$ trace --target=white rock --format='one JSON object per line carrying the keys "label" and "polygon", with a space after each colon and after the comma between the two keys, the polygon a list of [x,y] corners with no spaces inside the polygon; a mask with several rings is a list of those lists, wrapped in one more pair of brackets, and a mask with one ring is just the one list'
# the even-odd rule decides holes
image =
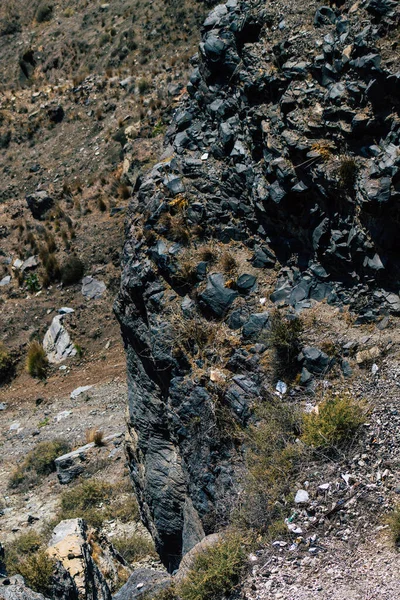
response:
{"label": "white rock", "polygon": [[282,381],[278,381],[276,385],[276,389],[277,393],[281,395],[285,395],[287,391],[287,387],[286,383]]}
{"label": "white rock", "polygon": [[81,394],[87,391],[93,387],[92,385],[87,385],[89,386],[81,386],[77,388],[71,392],[70,397],[71,399],[75,399]]}
{"label": "white rock", "polygon": [[301,489],[297,491],[295,498],[295,503],[298,504],[307,504],[309,501],[309,495],[307,491],[302,489]]}
{"label": "white rock", "polygon": [[61,362],[67,358],[76,355],[77,352],[66,329],[65,328],[62,323],[63,315],[58,315],[53,318],[52,324],[45,335],[43,342],[43,347],[50,363],[56,364]]}

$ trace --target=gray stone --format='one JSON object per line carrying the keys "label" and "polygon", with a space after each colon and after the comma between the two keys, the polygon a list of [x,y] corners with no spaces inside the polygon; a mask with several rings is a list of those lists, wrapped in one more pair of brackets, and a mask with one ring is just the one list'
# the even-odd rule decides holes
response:
{"label": "gray stone", "polygon": [[158,570],[147,567],[142,567],[135,570],[127,581],[113,597],[113,600],[129,600],[142,599],[145,597],[153,598],[172,583],[172,579],[167,571]]}
{"label": "gray stone", "polygon": [[206,290],[198,296],[203,308],[210,311],[215,315],[219,317],[224,316],[235,299],[239,294],[235,291],[225,287],[225,281],[222,274],[217,273],[208,276],[208,280]]}
{"label": "gray stone", "polygon": [[3,287],[9,285],[11,282],[11,276],[7,275],[9,276],[6,276],[2,279],[0,281],[0,287]]}
{"label": "gray stone", "polygon": [[90,299],[97,299],[103,296],[106,289],[106,286],[104,282],[96,279],[90,276],[85,276],[82,281],[82,294],[86,297]]}
{"label": "gray stone", "polygon": [[45,335],[43,341],[43,347],[50,363],[56,364],[61,362],[66,359],[76,355],[77,353],[69,335],[62,322],[64,315],[58,315],[53,318],[52,324]]}
{"label": "gray stone", "polygon": [[46,600],[46,597],[39,593],[35,592],[25,585],[23,578],[20,576],[15,576],[3,579],[0,583],[0,598],[3,600]]}

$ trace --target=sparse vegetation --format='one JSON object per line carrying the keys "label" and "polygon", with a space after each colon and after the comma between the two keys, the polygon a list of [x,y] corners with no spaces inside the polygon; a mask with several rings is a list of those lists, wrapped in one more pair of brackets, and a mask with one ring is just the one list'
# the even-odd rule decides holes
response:
{"label": "sparse vegetation", "polygon": [[274,370],[276,379],[283,378],[287,378],[292,379],[298,371],[299,366],[297,359],[301,349],[301,345],[303,326],[299,317],[292,315],[285,317],[277,309],[273,314],[271,320],[271,329],[269,335],[269,341],[274,351]]}
{"label": "sparse vegetation", "polygon": [[354,438],[359,428],[366,421],[366,411],[364,403],[357,402],[351,394],[346,393],[336,395],[330,394],[318,405],[314,411],[308,414],[304,415],[302,439],[304,443],[317,449],[323,449],[326,451],[332,451],[341,448],[351,442]]}
{"label": "sparse vegetation", "polygon": [[38,482],[40,476],[46,476],[55,471],[55,464],[54,462],[57,457],[69,452],[71,448],[69,443],[62,439],[54,439],[56,440],[42,442],[37,445],[32,451],[28,453],[24,461],[13,473],[9,481],[9,488],[16,488],[21,487],[26,488]]}
{"label": "sparse vegetation", "polygon": [[47,375],[48,367],[49,365],[45,350],[41,344],[37,341],[33,341],[30,345],[28,351],[26,364],[28,373],[33,377],[40,379],[45,379]]}
{"label": "sparse vegetation", "polygon": [[71,489],[64,492],[61,497],[60,520],[72,518],[83,518],[94,527],[100,527],[104,520],[107,518],[110,501],[113,490],[112,485],[104,481],[95,479],[91,479],[78,484]]}
{"label": "sparse vegetation", "polygon": [[208,548],[201,552],[195,557],[193,566],[185,579],[178,587],[178,596],[184,600],[222,600],[232,593],[239,581],[244,568],[246,556],[243,541],[240,536],[232,534],[215,545]]}
{"label": "sparse vegetation", "polygon": [[53,6],[52,4],[45,1],[41,2],[36,12],[35,18],[38,23],[43,23],[51,20],[53,13]]}
{"label": "sparse vegetation", "polygon": [[257,424],[250,427],[247,436],[248,449],[247,454],[247,460],[248,472],[245,478],[243,500],[238,508],[236,517],[241,525],[268,536],[269,529],[285,517],[290,509],[292,484],[301,465],[305,459],[303,447],[295,441],[300,433],[301,415],[293,406],[271,397],[266,399],[256,410]]}
{"label": "sparse vegetation", "polygon": [[396,547],[400,547],[400,506],[397,505],[387,519],[387,524],[388,524],[393,543]]}
{"label": "sparse vegetation", "polygon": [[354,185],[356,178],[358,170],[358,166],[356,161],[352,156],[347,156],[340,161],[340,165],[338,171],[339,181],[343,188],[351,189]]}
{"label": "sparse vegetation", "polygon": [[82,260],[75,256],[72,256],[63,264],[61,272],[61,280],[64,286],[72,285],[78,283],[82,279],[84,272],[84,264]]}
{"label": "sparse vegetation", "polygon": [[134,534],[127,536],[113,538],[112,541],[113,545],[126,562],[132,563],[141,559],[147,556],[156,556],[155,548],[153,543],[150,539],[139,534]]}
{"label": "sparse vegetation", "polygon": [[55,565],[53,560],[50,559],[46,553],[43,546],[43,538],[34,531],[29,531],[21,534],[5,546],[5,561],[8,575],[21,574],[27,585],[37,592],[49,597],[52,592],[52,584],[51,580]]}
{"label": "sparse vegetation", "polygon": [[91,428],[93,429],[88,429],[86,432],[86,439],[87,443],[94,443],[95,445],[96,446],[101,447],[106,445],[106,443],[104,439],[104,432],[95,428]]}
{"label": "sparse vegetation", "polygon": [[13,360],[11,355],[4,345],[0,343],[0,385],[6,383],[13,376],[14,366]]}
{"label": "sparse vegetation", "polygon": [[227,251],[222,254],[220,261],[222,270],[226,273],[228,274],[232,274],[236,272],[237,266],[237,262],[235,258],[231,252]]}
{"label": "sparse vegetation", "polygon": [[111,510],[113,517],[118,519],[125,523],[139,519],[139,510],[137,502],[132,490],[130,490],[128,496],[122,498],[119,493],[118,496],[112,504]]}

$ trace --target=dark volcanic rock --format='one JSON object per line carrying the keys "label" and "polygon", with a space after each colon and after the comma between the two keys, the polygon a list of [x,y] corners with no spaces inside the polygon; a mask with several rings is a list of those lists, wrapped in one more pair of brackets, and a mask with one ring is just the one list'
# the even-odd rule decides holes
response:
{"label": "dark volcanic rock", "polygon": [[200,303],[206,311],[210,312],[216,316],[221,317],[226,314],[227,311],[237,296],[238,294],[236,291],[226,288],[223,275],[217,273],[208,277],[208,281],[206,289],[200,296]]}
{"label": "dark volcanic rock", "polygon": [[[268,325],[267,313],[258,313],[255,292],[267,274],[275,284],[270,300],[299,312],[319,301],[358,309],[360,322],[375,322],[382,313],[397,312],[400,283],[400,250],[397,225],[400,219],[400,163],[399,76],[394,61],[386,58],[379,45],[396,22],[398,7],[390,0],[370,0],[353,8],[322,6],[316,12],[304,11],[305,36],[299,33],[299,22],[289,12],[281,28],[282,14],[274,4],[265,6],[244,0],[230,0],[212,11],[205,24],[199,54],[193,59],[194,69],[185,94],[167,131],[163,159],[140,181],[130,205],[120,293],[115,306],[127,353],[129,393],[129,463],[144,522],[150,530],[165,565],[173,571],[186,551],[224,522],[238,488],[236,465],[242,460],[233,440],[224,434],[222,416],[245,424],[252,401],[259,396],[264,375],[258,363]],[[229,277],[212,271],[217,262],[190,259],[192,251],[211,241],[220,248],[229,243],[252,264],[252,275],[228,269]],[[302,383],[308,386],[314,376],[323,375],[331,366],[330,358],[317,348],[304,348],[301,358]],[[224,326],[245,348],[235,348],[228,358],[222,352]],[[236,379],[220,386],[209,375],[216,362]],[[342,364],[346,376],[349,366]]]}

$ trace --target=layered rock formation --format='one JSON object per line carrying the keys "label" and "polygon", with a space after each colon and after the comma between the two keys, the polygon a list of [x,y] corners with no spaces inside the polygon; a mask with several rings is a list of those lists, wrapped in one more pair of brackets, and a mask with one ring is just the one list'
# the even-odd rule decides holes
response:
{"label": "layered rock formation", "polygon": [[[240,448],[231,429],[246,425],[252,402],[260,396],[264,376],[259,366],[263,331],[268,328],[268,304],[286,305],[300,311],[321,300],[341,306],[348,305],[359,314],[359,322],[375,321],[384,312],[400,312],[397,229],[400,215],[400,124],[398,115],[400,83],[399,64],[395,57],[398,8],[391,0],[369,0],[353,6],[346,1],[338,8],[297,2],[269,5],[232,0],[215,8],[205,21],[201,45],[185,96],[167,133],[165,153],[149,173],[138,180],[128,221],[121,290],[116,307],[127,352],[129,391],[129,430],[128,455],[143,519],[154,537],[164,563],[173,571],[181,559],[203,536],[216,530],[228,517],[238,489],[237,474],[240,467]],[[224,246],[233,249],[240,268],[232,280],[217,263]],[[210,327],[219,332],[210,340]]]}

